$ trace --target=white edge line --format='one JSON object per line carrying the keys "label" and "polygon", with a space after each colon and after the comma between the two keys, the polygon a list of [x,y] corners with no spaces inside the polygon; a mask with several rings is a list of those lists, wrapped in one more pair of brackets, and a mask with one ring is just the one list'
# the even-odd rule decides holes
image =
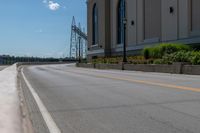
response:
{"label": "white edge line", "polygon": [[42,101],[34,89],[29,82],[24,74],[23,70],[24,70],[22,67],[22,72],[21,72],[26,84],[27,84],[27,85],[35,100],[38,106],[44,120],[48,128],[50,133],[61,133],[60,129],[58,128],[52,117],[44,105]]}

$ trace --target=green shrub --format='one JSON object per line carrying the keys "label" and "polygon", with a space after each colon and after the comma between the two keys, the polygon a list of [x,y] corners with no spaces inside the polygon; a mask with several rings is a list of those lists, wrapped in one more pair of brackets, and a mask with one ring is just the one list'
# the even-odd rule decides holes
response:
{"label": "green shrub", "polygon": [[145,59],[149,59],[150,57],[150,48],[144,48],[142,52]]}
{"label": "green shrub", "polygon": [[100,57],[102,58],[93,59],[92,62],[94,64],[117,64],[121,62],[122,62],[122,57]]}
{"label": "green shrub", "polygon": [[118,63],[122,62],[122,57],[112,57],[108,58],[104,58],[104,63],[109,64],[120,64]]}
{"label": "green shrub", "polygon": [[200,51],[196,52],[192,52],[191,55],[192,55],[190,59],[191,63],[194,65],[200,65]]}
{"label": "green shrub", "polygon": [[104,58],[98,58],[96,59],[92,59],[92,63],[97,64],[98,64],[104,63]]}
{"label": "green shrub", "polygon": [[200,65],[200,51],[189,51],[187,52],[183,51],[179,51],[171,54],[167,54],[162,58],[165,64],[170,64],[174,62],[188,62],[194,65]]}
{"label": "green shrub", "polygon": [[190,52],[180,51],[172,54],[173,56],[173,60],[171,61],[176,62],[190,62],[191,54],[193,52]]}
{"label": "green shrub", "polygon": [[170,54],[180,51],[189,51],[191,50],[190,46],[182,44],[175,44],[168,43],[164,44],[160,44],[150,48],[144,48],[143,53],[143,57],[144,55],[145,59],[153,58],[157,59],[161,59],[164,55],[169,54]]}
{"label": "green shrub", "polygon": [[146,59],[142,56],[128,56],[128,58],[127,56],[128,60],[142,60]]}
{"label": "green shrub", "polygon": [[[133,64],[171,64],[174,62],[188,62],[194,65],[200,65],[200,51],[189,51],[188,52],[189,48],[182,48],[186,46],[184,46],[181,48],[178,49],[184,49],[179,51],[173,52],[172,51],[176,51],[172,48],[171,47],[171,52],[168,48],[163,48],[163,46],[161,46],[161,47],[166,50],[163,50],[165,54],[162,57],[161,55],[158,51],[162,48],[159,47],[147,48],[144,49],[146,50],[153,55],[154,58],[153,59],[150,55],[149,58],[147,53],[146,56],[148,59],[142,56],[129,56],[127,57],[128,63]],[[94,59],[93,58],[92,63],[99,64],[105,64],[103,63],[110,64],[118,64],[122,62],[123,58],[120,56],[118,57],[107,57]]]}
{"label": "green shrub", "polygon": [[153,62],[153,60],[151,59],[146,59],[142,56],[130,56],[126,59],[128,59],[128,63],[131,64],[152,64]]}
{"label": "green shrub", "polygon": [[158,46],[160,50],[161,54],[162,55],[166,54],[170,54],[178,51],[190,51],[191,49],[188,45],[180,44],[172,44],[169,43],[165,44],[161,44]]}
{"label": "green shrub", "polygon": [[[93,59],[91,63],[96,64],[118,64],[122,62],[123,61],[123,57],[119,56],[117,57],[103,57],[95,59]],[[146,64],[150,62],[152,60],[145,60],[143,56],[129,56],[127,57],[128,63],[133,64],[141,64],[145,63]]]}
{"label": "green shrub", "polygon": [[163,59],[155,59],[153,62],[153,64],[165,64]]}
{"label": "green shrub", "polygon": [[[170,54],[166,54],[162,57],[161,62],[162,60],[162,64],[172,64],[173,63],[173,59],[174,55]],[[159,60],[158,58],[157,60]]]}

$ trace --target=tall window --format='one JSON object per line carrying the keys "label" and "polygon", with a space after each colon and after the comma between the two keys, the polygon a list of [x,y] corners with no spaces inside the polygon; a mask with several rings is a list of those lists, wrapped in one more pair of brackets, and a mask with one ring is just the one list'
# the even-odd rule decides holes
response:
{"label": "tall window", "polygon": [[93,45],[99,44],[98,43],[98,9],[96,3],[93,8],[93,19],[92,17],[93,25]]}
{"label": "tall window", "polygon": [[125,13],[124,5],[123,0],[119,0],[119,2],[117,12],[117,16],[118,14],[117,19],[117,40],[118,44],[122,44],[124,41],[124,31],[123,24],[123,20]]}

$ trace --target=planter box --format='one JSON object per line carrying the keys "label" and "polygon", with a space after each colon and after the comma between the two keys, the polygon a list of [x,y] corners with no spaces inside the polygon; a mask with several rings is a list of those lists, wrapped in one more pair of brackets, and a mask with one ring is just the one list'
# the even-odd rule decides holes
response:
{"label": "planter box", "polygon": [[153,65],[141,64],[124,64],[124,70],[140,71],[151,72],[155,71],[154,70],[154,66]]}
{"label": "planter box", "polygon": [[175,63],[171,65],[164,64],[159,65],[155,64],[124,64],[124,67],[123,64],[93,64],[77,63],[77,67],[91,68],[104,69],[109,69],[122,70],[123,66],[124,68],[124,70],[136,71],[151,72],[169,73],[176,74],[187,74],[196,75],[200,75],[200,65],[187,65],[184,63]]}
{"label": "planter box", "polygon": [[124,67],[125,70],[141,71],[148,72],[154,72],[167,73],[171,73],[178,74],[182,73],[181,69],[182,65],[178,64],[169,65],[165,64],[125,64]]}
{"label": "planter box", "polygon": [[95,64],[95,68],[100,69],[111,69],[122,70],[122,65],[118,64]]}
{"label": "planter box", "polygon": [[200,65],[184,65],[182,69],[183,74],[197,75],[200,75]]}
{"label": "planter box", "polygon": [[154,72],[167,73],[171,73],[178,74],[182,71],[180,71],[181,69],[179,65],[171,65],[163,64],[161,65],[154,65],[155,69],[154,67]]}
{"label": "planter box", "polygon": [[89,68],[95,68],[95,65],[93,64],[81,63],[76,63],[77,68],[78,67]]}

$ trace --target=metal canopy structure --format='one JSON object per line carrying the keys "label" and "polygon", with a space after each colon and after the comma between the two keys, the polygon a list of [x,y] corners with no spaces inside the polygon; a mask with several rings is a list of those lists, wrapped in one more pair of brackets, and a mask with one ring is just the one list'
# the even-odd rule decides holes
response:
{"label": "metal canopy structure", "polygon": [[87,54],[87,34],[86,34],[84,29],[81,28],[81,24],[79,23],[78,27],[76,24],[75,17],[73,16],[71,28],[71,32],[70,45],[70,57],[73,58],[78,59],[83,58],[81,59],[86,58]]}

